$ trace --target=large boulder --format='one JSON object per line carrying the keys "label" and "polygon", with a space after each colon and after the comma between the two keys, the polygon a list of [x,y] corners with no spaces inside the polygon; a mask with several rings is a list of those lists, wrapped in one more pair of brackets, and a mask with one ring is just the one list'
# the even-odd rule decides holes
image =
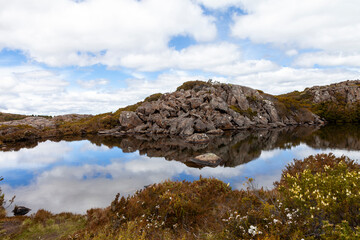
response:
{"label": "large boulder", "polygon": [[227,112],[229,108],[228,107],[227,103],[221,98],[219,97],[214,97],[216,98],[212,98],[211,102],[210,100],[210,105],[213,109],[223,112]]}
{"label": "large boulder", "polygon": [[180,133],[178,134],[181,136],[188,136],[193,134],[194,132],[194,127],[193,129],[194,123],[194,119],[192,118],[186,118],[182,120],[178,123],[178,128]]}
{"label": "large boulder", "polygon": [[143,123],[141,119],[139,118],[135,112],[127,111],[122,111],[120,115],[119,120],[121,127],[125,130],[132,129]]}
{"label": "large boulder", "polygon": [[226,114],[221,114],[223,115],[217,115],[213,117],[213,122],[216,128],[222,129],[226,130],[235,129],[234,125],[231,122],[232,118],[231,116]]}
{"label": "large boulder", "polygon": [[194,123],[194,130],[197,132],[206,132],[207,129],[207,125],[200,119],[196,119]]}

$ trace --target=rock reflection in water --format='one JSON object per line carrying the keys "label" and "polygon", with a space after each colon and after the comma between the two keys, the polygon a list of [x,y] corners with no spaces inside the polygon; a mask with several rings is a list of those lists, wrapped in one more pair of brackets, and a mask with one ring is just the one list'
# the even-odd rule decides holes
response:
{"label": "rock reflection in water", "polygon": [[[131,153],[139,150],[140,155],[145,155],[149,157],[162,157],[168,160],[174,160],[182,162],[189,166],[193,166],[187,161],[191,158],[206,153],[214,153],[223,159],[222,165],[226,167],[234,167],[248,162],[259,157],[262,151],[266,151],[278,148],[281,149],[288,149],[303,143],[311,147],[318,149],[327,149],[360,150],[360,125],[343,124],[345,125],[329,125],[324,127],[308,126],[289,127],[283,128],[233,132],[227,132],[221,136],[210,135],[211,141],[205,144],[199,144],[187,143],[184,139],[174,136],[150,135],[134,135],[117,137],[111,136],[103,136],[93,135],[85,137],[66,137],[59,139],[50,139],[55,142],[62,141],[77,141],[86,139],[98,146],[104,145],[111,148],[116,147],[121,148],[124,153]],[[2,151],[17,151],[24,148],[35,148],[39,143],[35,141],[19,142],[15,145],[2,146]]]}
{"label": "rock reflection in water", "polygon": [[277,148],[285,149],[297,145],[305,139],[311,136],[319,128],[315,127],[290,127],[292,128],[270,129],[251,131],[229,132],[222,136],[210,136],[211,142],[204,144],[194,144],[185,142],[182,138],[154,135],[150,136],[142,135],[136,135],[119,137],[101,136],[91,137],[87,139],[98,145],[104,144],[110,147],[119,147],[125,152],[133,152],[138,151],[142,155],[146,155],[150,157],[163,157],[167,160],[174,160],[179,161],[191,166],[188,162],[189,159],[205,153],[214,153],[223,159],[223,165],[226,167],[234,167],[248,162],[260,156],[263,150],[271,150]]}
{"label": "rock reflection in water", "polygon": [[[300,158],[323,151],[349,155],[354,158],[359,158],[360,142],[360,135],[359,126],[353,125],[342,126],[329,126],[319,129],[311,127],[298,127],[267,130],[230,132],[223,136],[211,136],[212,140],[206,145],[189,144],[178,138],[154,136],[107,137],[101,136],[89,136],[85,138],[74,138],[54,139],[40,143],[36,142],[24,142],[15,146],[7,145],[0,154],[0,164],[1,174],[5,179],[1,186],[7,196],[16,195],[16,204],[27,206],[35,211],[40,208],[45,208],[53,212],[69,211],[81,213],[92,207],[107,207],[118,191],[125,196],[132,193],[146,185],[163,181],[168,179],[179,180],[191,180],[196,179],[201,175],[205,177],[215,177],[231,184],[233,188],[240,189],[246,177],[254,177],[258,186],[271,187],[273,182],[279,179],[281,172],[285,165],[294,158]],[[209,152],[214,153],[225,160],[222,167],[213,168],[205,167],[201,169],[195,168],[190,168],[184,164],[189,158]],[[348,152],[343,150],[357,150]]]}

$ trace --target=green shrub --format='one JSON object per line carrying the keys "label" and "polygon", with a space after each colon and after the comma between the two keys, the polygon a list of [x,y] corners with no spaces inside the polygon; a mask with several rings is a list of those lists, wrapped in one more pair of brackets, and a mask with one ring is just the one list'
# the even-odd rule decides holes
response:
{"label": "green shrub", "polygon": [[148,102],[157,101],[159,98],[160,100],[161,95],[162,96],[164,95],[161,93],[155,93],[157,94],[153,94],[149,96],[146,98],[145,98],[144,102]]}
{"label": "green shrub", "polygon": [[182,89],[186,91],[186,90],[190,90],[195,88],[197,86],[210,86],[213,84],[210,82],[208,82],[197,80],[193,81],[189,81],[185,82],[180,86],[176,89],[176,91],[180,91]]}
{"label": "green shrub", "polygon": [[281,196],[282,206],[296,211],[298,216],[297,219],[297,226],[306,234],[318,237],[324,232],[324,221],[336,225],[346,221],[352,229],[356,227],[360,224],[360,174],[359,165],[353,161],[345,157],[336,158],[333,154],[320,154],[315,156],[311,156],[303,161],[297,161],[291,165],[284,171],[280,182],[277,186]]}

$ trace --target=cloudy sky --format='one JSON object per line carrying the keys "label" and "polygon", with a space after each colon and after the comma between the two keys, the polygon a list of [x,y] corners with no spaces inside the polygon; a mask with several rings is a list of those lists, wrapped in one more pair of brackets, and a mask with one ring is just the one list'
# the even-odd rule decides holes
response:
{"label": "cloudy sky", "polygon": [[306,0],[300,1],[288,0],[104,0],[0,0],[0,112],[32,114],[98,113],[114,111],[120,107],[135,103],[152,93],[173,91],[184,81],[199,79],[205,81],[209,79],[248,86],[273,94],[279,94],[312,86],[359,78],[360,64],[360,6],[357,0]]}

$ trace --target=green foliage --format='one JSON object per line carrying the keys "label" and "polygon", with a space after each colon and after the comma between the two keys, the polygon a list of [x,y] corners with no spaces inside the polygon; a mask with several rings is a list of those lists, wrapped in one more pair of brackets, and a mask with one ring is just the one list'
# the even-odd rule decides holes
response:
{"label": "green foliage", "polygon": [[335,123],[342,122],[359,122],[360,120],[360,104],[351,104],[353,105],[343,103],[342,101],[341,101],[337,103],[331,102],[324,102],[317,104],[312,107],[312,111],[316,114],[325,119],[329,122]]}
{"label": "green foliage", "polygon": [[153,94],[149,96],[146,98],[145,98],[144,102],[148,102],[157,101],[159,98],[160,100],[161,95],[162,96],[164,95],[161,93],[155,93],[157,94]]}
{"label": "green foliage", "polygon": [[250,104],[252,103],[256,103],[258,101],[257,97],[252,95],[253,96],[246,96],[246,98]]}
{"label": "green foliage", "polygon": [[248,109],[244,110],[240,109],[238,106],[234,105],[230,105],[229,108],[233,110],[238,113],[239,113],[244,116],[246,116],[251,119],[253,119],[253,117],[257,116],[257,111],[253,111],[252,108],[249,107]]}
{"label": "green foliage", "polygon": [[[17,217],[13,219],[12,218],[8,219],[8,224],[13,223],[16,228],[11,228],[10,234],[5,234],[4,238],[7,239],[20,240],[20,239],[80,239],[75,232],[81,230],[85,225],[85,218],[82,216],[69,213],[63,213],[54,215],[47,211],[43,210],[39,210],[36,214],[29,217]],[[18,223],[20,220],[22,223],[20,226]],[[74,235],[70,238],[69,235]]]}
{"label": "green foliage", "polygon": [[244,111],[237,106],[235,105],[231,105],[228,107],[238,113],[243,114]]}
{"label": "green foliage", "polygon": [[103,113],[105,114],[101,114],[86,118],[81,119],[77,121],[61,123],[58,123],[57,131],[59,135],[82,135],[88,133],[96,133],[100,130],[105,129],[109,129],[113,128],[118,125],[118,119],[111,113]]}
{"label": "green foliage", "polygon": [[283,207],[294,210],[298,213],[297,226],[306,234],[319,237],[324,232],[324,221],[336,225],[346,221],[352,229],[360,225],[360,220],[360,166],[353,161],[345,157],[336,158],[334,155],[319,154],[321,155],[311,156],[303,161],[296,161],[283,172],[281,181],[278,184],[278,189],[281,195]]}
{"label": "green foliage", "polygon": [[180,86],[176,89],[176,91],[180,91],[182,89],[186,91],[186,90],[190,90],[195,88],[197,86],[201,87],[202,86],[212,86],[212,83],[210,81],[208,82],[197,80],[193,81],[189,81],[185,82]]}
{"label": "green foliage", "polygon": [[26,115],[13,114],[7,113],[1,113],[0,111],[0,122],[4,122],[8,121],[19,120],[23,119],[27,117]]}
{"label": "green foliage", "polygon": [[168,181],[161,184],[152,185],[144,190],[139,192],[133,196],[126,199],[117,197],[111,206],[114,214],[116,214],[116,222],[119,226],[128,221],[135,221],[149,235],[156,234],[157,229],[168,229],[175,230],[180,229],[182,230],[190,228],[199,230],[205,225],[211,225],[211,221],[207,221],[213,217],[213,212],[217,212],[223,205],[224,200],[228,194],[232,193],[231,188],[226,184],[218,180],[212,179],[202,179],[192,182],[172,182]]}
{"label": "green foliage", "polygon": [[[285,113],[290,111],[295,111],[302,108],[305,108],[318,115],[322,118],[329,122],[337,123],[338,122],[360,122],[360,103],[353,104],[347,103],[345,97],[341,94],[336,92],[332,95],[337,101],[332,101],[317,103],[313,103],[313,96],[306,90],[302,92],[296,91],[289,93],[277,96],[277,100],[279,101],[278,106],[281,110],[281,108],[285,109]],[[282,106],[279,106],[279,102]]]}
{"label": "green foliage", "polygon": [[252,188],[249,194],[256,194],[258,200],[252,200],[248,211],[244,214],[237,210],[231,212],[223,220],[228,224],[220,235],[222,239],[302,239],[358,239],[359,235],[360,212],[360,198],[359,187],[360,177],[359,164],[345,157],[338,158],[331,154],[321,154],[314,156],[310,156],[302,161],[296,160],[284,170],[280,182],[276,183],[276,187],[273,192],[269,191],[262,193]]}
{"label": "green foliage", "polygon": [[341,221],[343,222],[333,225],[335,224],[331,224],[327,221],[323,221],[323,231],[324,231],[321,235],[321,239],[334,240],[342,239],[343,240],[347,240],[360,239],[360,227],[358,226],[354,229],[350,227],[348,222],[345,220]]}

